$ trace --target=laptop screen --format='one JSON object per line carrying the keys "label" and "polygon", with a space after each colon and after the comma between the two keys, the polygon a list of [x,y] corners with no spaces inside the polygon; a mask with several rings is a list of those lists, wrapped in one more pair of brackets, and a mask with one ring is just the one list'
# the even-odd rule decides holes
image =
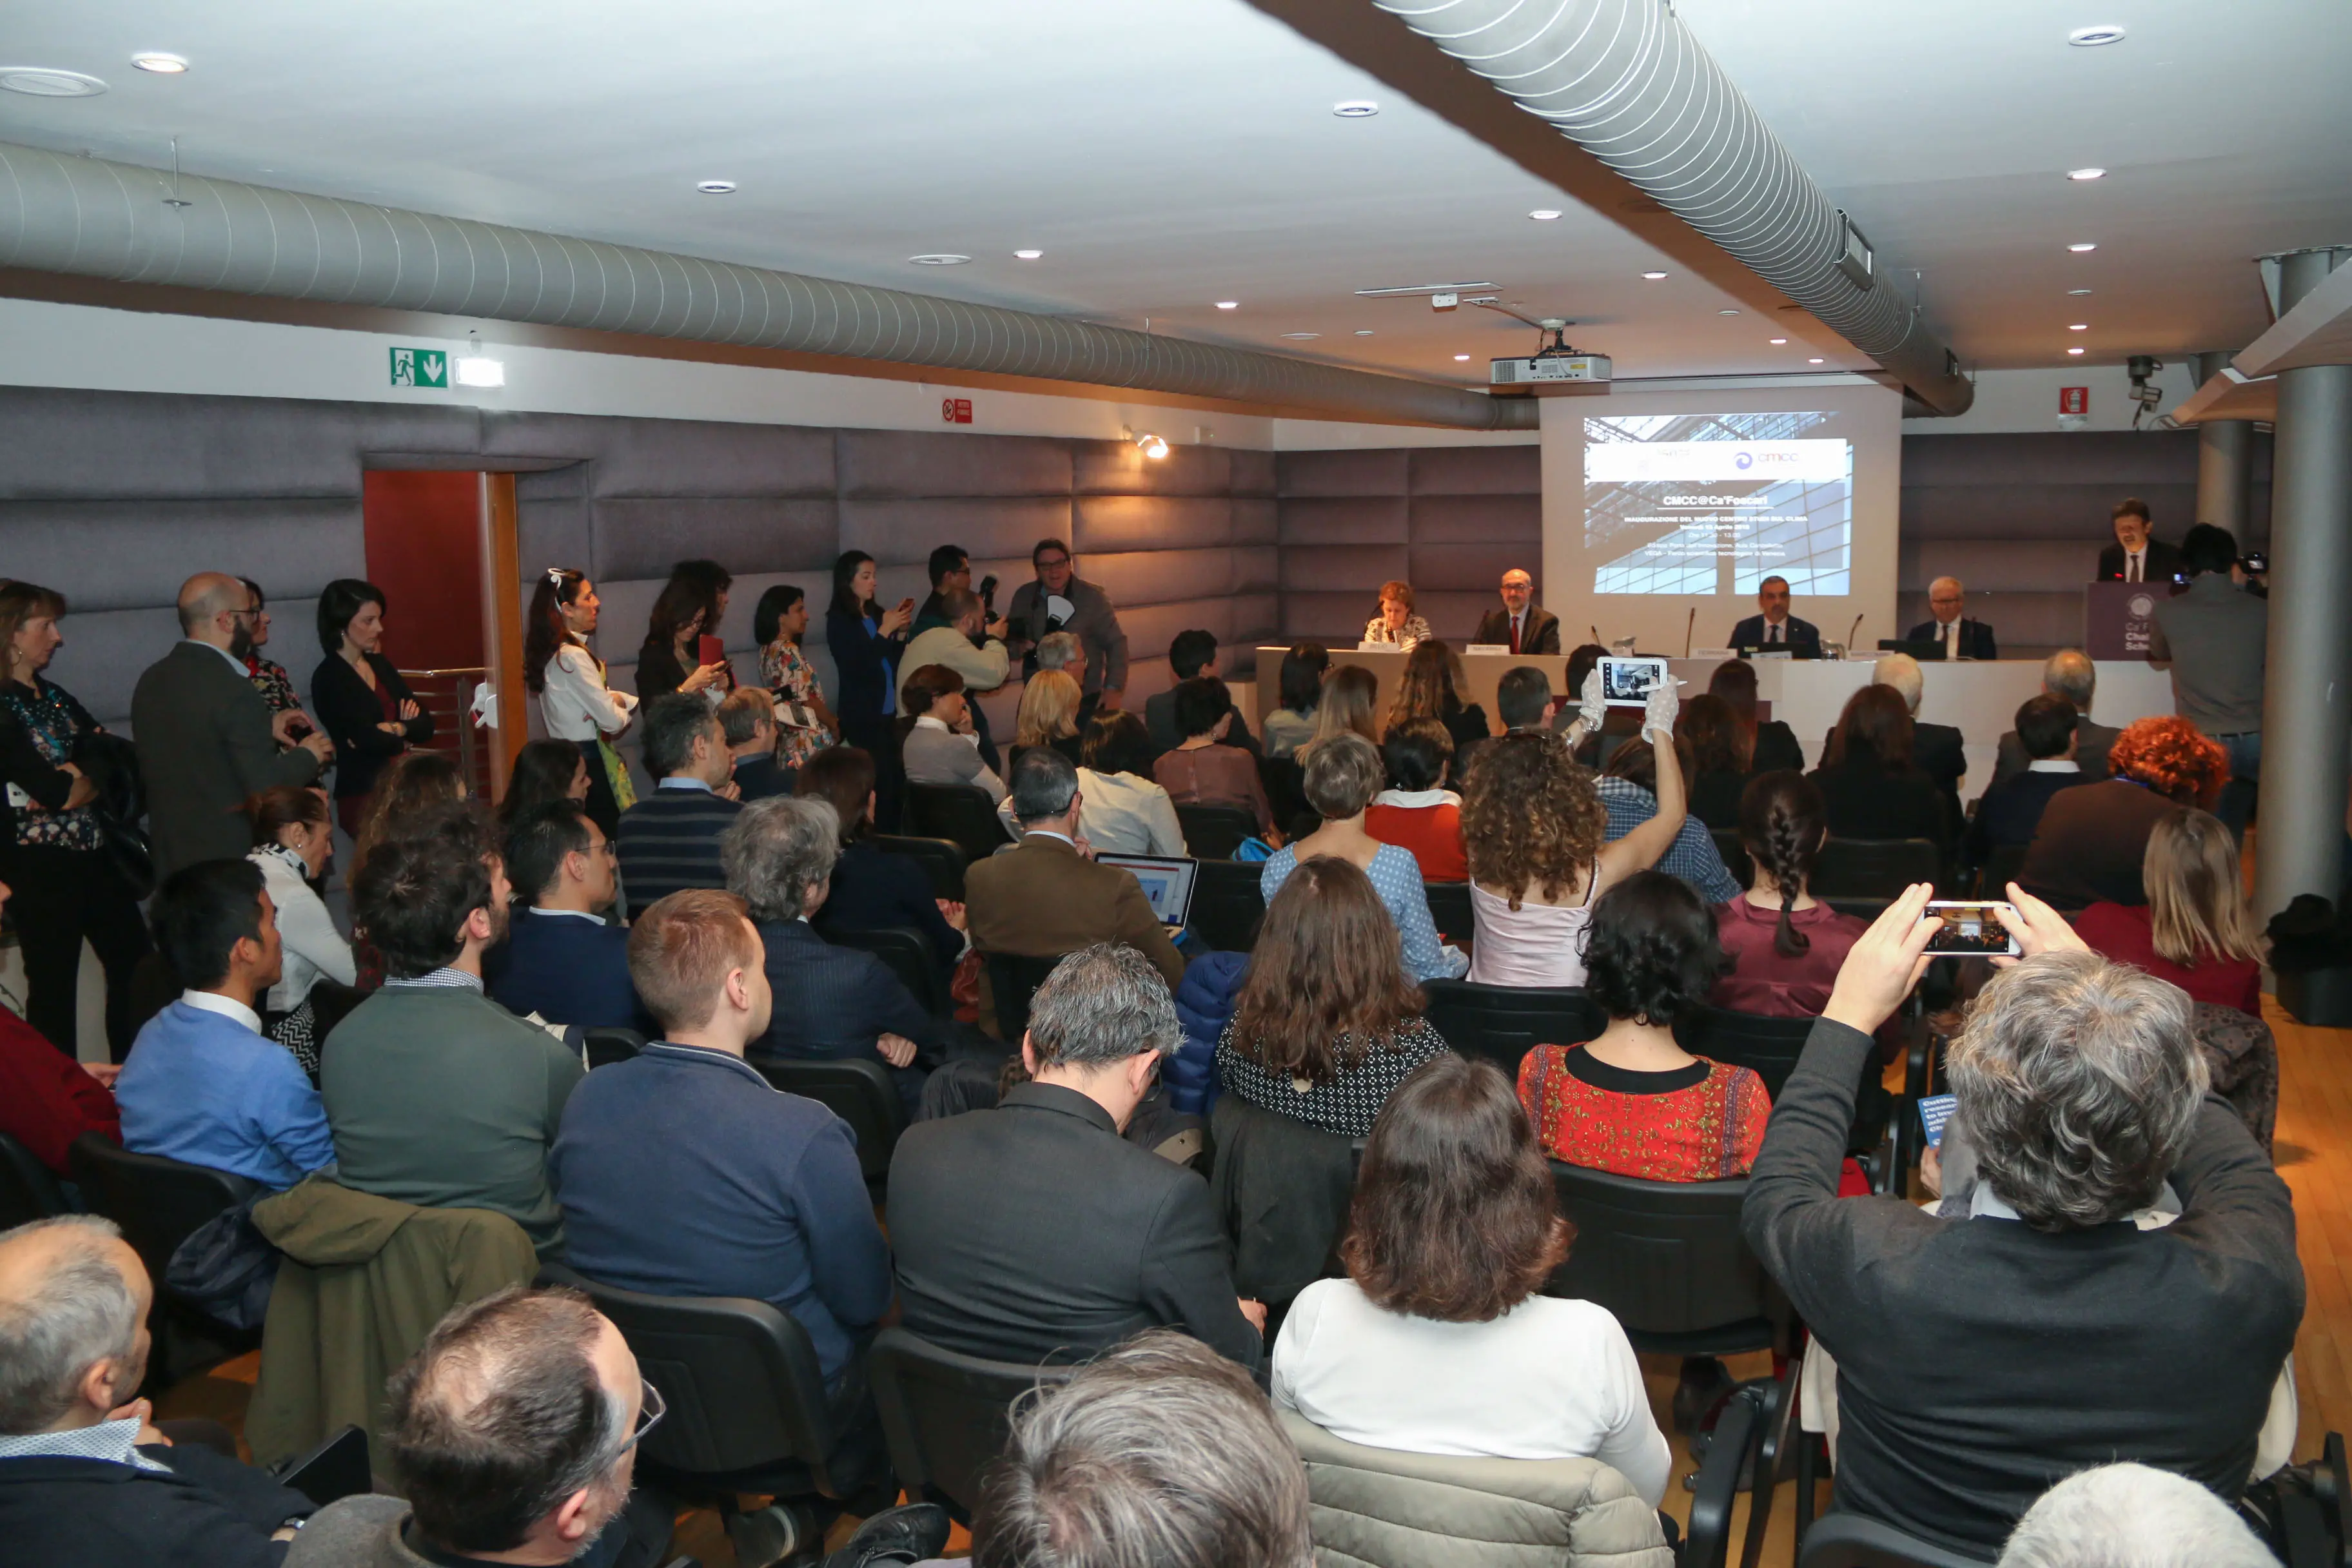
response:
{"label": "laptop screen", "polygon": [[1171,929],[1182,927],[1188,919],[1197,871],[1197,862],[1192,858],[1103,853],[1097,856],[1097,864],[1124,868],[1136,877],[1157,919]]}

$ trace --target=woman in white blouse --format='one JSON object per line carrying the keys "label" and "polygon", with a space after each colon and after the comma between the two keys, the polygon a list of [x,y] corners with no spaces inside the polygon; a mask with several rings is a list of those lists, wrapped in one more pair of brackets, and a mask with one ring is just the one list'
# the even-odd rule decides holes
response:
{"label": "woman in white blouse", "polygon": [[255,845],[247,856],[261,870],[282,944],[282,973],[261,1004],[272,1037],[291,1047],[309,1071],[317,1072],[315,1037],[305,1005],[314,985],[322,976],[347,986],[356,984],[354,954],[311,884],[324,868],[331,848],[332,829],[326,798],[315,789],[278,785],[253,796],[247,805]]}
{"label": "woman in white blouse", "polygon": [[[1186,857],[1189,853],[1171,797],[1149,773],[1153,749],[1142,721],[1126,710],[1100,713],[1088,723],[1082,743],[1082,764],[1076,770],[1080,796],[1079,835],[1094,850],[1119,854]],[[1009,834],[1018,839],[1021,832],[1009,796],[997,808]]]}
{"label": "woman in white blouse", "polygon": [[1313,1282],[1297,1297],[1272,1352],[1273,1399],[1345,1441],[1423,1455],[1524,1459],[1596,1458],[1620,1472],[1653,1508],[1664,1499],[1672,1455],[1652,1413],[1641,1370],[1624,1331],[1606,1310],[1588,1301],[1538,1294],[1567,1251],[1570,1233],[1559,1214],[1551,1174],[1512,1086],[1494,1066],[1447,1053],[1438,1056],[1390,1093],[1366,1146],[1341,1255],[1349,1278]]}
{"label": "woman in white blouse", "polygon": [[584,643],[596,629],[602,603],[592,582],[576,570],[551,566],[536,584],[529,614],[524,657],[526,684],[538,696],[549,736],[578,745],[589,773],[588,814],[609,837],[616,833],[619,815],[635,801],[626,765],[611,742],[633,722],[638,699],[607,687],[604,664]]}

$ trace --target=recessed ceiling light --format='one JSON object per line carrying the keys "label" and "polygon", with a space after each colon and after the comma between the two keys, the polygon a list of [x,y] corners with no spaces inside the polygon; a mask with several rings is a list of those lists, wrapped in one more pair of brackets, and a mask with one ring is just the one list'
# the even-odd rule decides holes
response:
{"label": "recessed ceiling light", "polygon": [[135,68],[156,74],[173,75],[185,73],[189,68],[185,58],[173,54],[151,51],[134,55],[131,59]]}
{"label": "recessed ceiling light", "polygon": [[1724,309],[1718,310],[1717,315],[1724,317],[1736,317],[1742,313],[1737,309]]}
{"label": "recessed ceiling light", "polygon": [[107,84],[100,79],[81,72],[26,66],[0,67],[0,89],[31,96],[56,98],[77,98],[98,96],[108,90]]}
{"label": "recessed ceiling light", "polygon": [[2105,168],[2093,166],[2068,171],[2066,177],[2071,181],[2081,182],[2095,181],[2105,177],[2107,172]]}
{"label": "recessed ceiling light", "polygon": [[1821,364],[1825,363],[1824,359],[1820,357],[1808,358],[1808,363],[1811,364]]}
{"label": "recessed ceiling light", "polygon": [[2095,292],[2089,288],[2079,288],[2068,290],[2069,296],[2087,296]]}
{"label": "recessed ceiling light", "polygon": [[1360,119],[1371,117],[1380,113],[1379,105],[1371,100],[1354,100],[1339,101],[1333,105],[1332,111],[1337,117]]}
{"label": "recessed ceiling light", "polygon": [[1769,343],[1774,346],[1782,346],[1787,344],[1789,341],[1786,337],[1776,337],[1769,340]]}
{"label": "recessed ceiling light", "polygon": [[1017,259],[1033,260],[1041,258],[1044,254],[1043,249],[1032,248],[1016,249],[1013,253]]}
{"label": "recessed ceiling light", "polygon": [[1457,353],[1453,356],[1456,362],[1466,362],[1472,357],[1466,353]]}
{"label": "recessed ceiling light", "polygon": [[1538,208],[1530,211],[1528,216],[1531,219],[1538,221],[1549,221],[1559,219],[1563,214],[1558,209]]}
{"label": "recessed ceiling light", "polygon": [[714,195],[733,194],[739,186],[735,181],[720,179],[709,179],[697,182],[696,188],[700,194]]}
{"label": "recessed ceiling light", "polygon": [[2071,331],[2085,331],[2089,329],[2087,323],[2071,324],[2068,329]]}
{"label": "recessed ceiling light", "polygon": [[2080,47],[2100,47],[2123,40],[2127,31],[2122,24],[2102,24],[2075,28],[2067,35],[2067,40],[2070,45]]}
{"label": "recessed ceiling light", "polygon": [[1356,330],[1354,335],[1360,337],[1370,337],[1375,335],[1373,330]]}
{"label": "recessed ceiling light", "polygon": [[929,253],[912,256],[908,258],[911,264],[930,267],[940,267],[968,264],[972,258],[967,255],[949,253]]}
{"label": "recessed ceiling light", "polygon": [[1239,302],[1235,300],[1220,300],[1215,302],[1215,308],[1222,310],[1237,310]]}
{"label": "recessed ceiling light", "polygon": [[1662,270],[1648,270],[1640,274],[1645,280],[1662,280],[1667,278],[1668,274]]}
{"label": "recessed ceiling light", "polygon": [[2077,242],[2067,245],[2067,248],[2071,253],[2083,254],[2092,252],[2097,248],[2096,242]]}
{"label": "recessed ceiling light", "polygon": [[2082,347],[2070,347],[2066,352],[2070,355],[2083,355],[2086,351]]}
{"label": "recessed ceiling light", "polygon": [[1319,338],[1319,332],[1312,331],[1292,331],[1280,334],[1283,338],[1295,341],[1307,341]]}

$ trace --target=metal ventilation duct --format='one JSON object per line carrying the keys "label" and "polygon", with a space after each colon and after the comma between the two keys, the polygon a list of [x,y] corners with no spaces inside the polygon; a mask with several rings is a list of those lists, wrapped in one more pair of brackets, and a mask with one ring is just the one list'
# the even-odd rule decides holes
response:
{"label": "metal ventilation duct", "polygon": [[1533,401],[944,299],[196,176],[174,184],[154,170],[0,142],[0,266],[356,306],[377,307],[1061,381],[1316,411],[1332,416],[1476,429],[1535,428]]}
{"label": "metal ventilation duct", "polygon": [[1664,0],[1371,0],[1377,5],[1567,137],[1746,265],[1899,380],[1916,402],[1936,414],[1958,415],[1970,406],[1974,387],[1954,372],[1948,350],[1923,329],[1911,304],[1892,289],[1883,262],[1863,286],[1842,268],[1846,227],[1838,212]]}

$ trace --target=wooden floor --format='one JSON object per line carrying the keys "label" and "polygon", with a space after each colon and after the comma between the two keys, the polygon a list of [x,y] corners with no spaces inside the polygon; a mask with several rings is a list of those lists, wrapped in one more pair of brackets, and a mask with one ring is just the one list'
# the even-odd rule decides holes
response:
{"label": "wooden floor", "polygon": [[[2266,995],[2263,1013],[2277,1039],[2281,1059],[2281,1095],[2274,1147],[2279,1170],[2294,1193],[2307,1291],[2307,1307],[2294,1353],[2301,1417],[2296,1459],[2314,1458],[2326,1431],[2352,1431],[2352,1030],[2313,1029],[2295,1023]],[[160,1415],[214,1415],[237,1429],[257,1366],[257,1353],[174,1386],[161,1402]],[[1666,1500],[1667,1511],[1686,1519],[1690,1499],[1680,1479],[1695,1470],[1683,1438],[1671,1433],[1670,1405],[1679,1364],[1668,1358],[1643,1358],[1652,1401],[1662,1428],[1673,1435],[1676,1476]],[[698,1557],[708,1568],[734,1568],[735,1560],[715,1515],[704,1510],[681,1517],[676,1551]],[[1766,1568],[1792,1568],[1793,1482],[1777,1493],[1762,1563]],[[1730,1370],[1738,1378],[1770,1375],[1769,1357],[1760,1354],[1730,1361]],[[1748,1504],[1743,1498],[1735,1519],[1735,1554]],[[834,1532],[835,1545],[850,1526],[845,1521]],[[959,1530],[955,1550],[965,1544]]]}

